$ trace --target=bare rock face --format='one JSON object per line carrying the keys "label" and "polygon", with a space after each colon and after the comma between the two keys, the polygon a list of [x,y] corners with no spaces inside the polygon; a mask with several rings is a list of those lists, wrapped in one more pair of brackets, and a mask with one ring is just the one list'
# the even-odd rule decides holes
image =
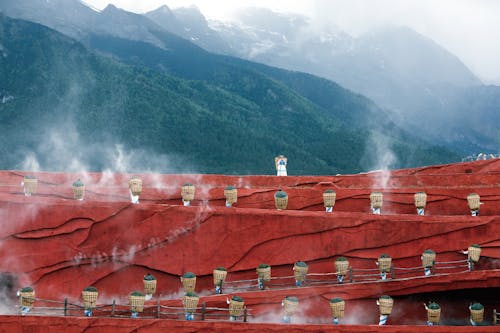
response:
{"label": "bare rock face", "polygon": [[[291,279],[286,287],[272,287],[262,291],[240,291],[255,317],[274,312],[279,313],[281,302],[286,295],[296,295],[304,308],[305,323],[329,323],[328,300],[337,296],[360,306],[370,303],[383,293],[398,296],[449,290],[499,288],[500,274],[497,269],[500,258],[500,159],[478,162],[352,175],[305,177],[191,175],[139,175],[144,183],[139,205],[129,202],[128,181],[132,175],[32,173],[38,180],[37,194],[25,198],[21,185],[25,172],[0,171],[0,271],[9,282],[9,290],[28,285],[33,286],[38,298],[78,302],[82,289],[91,285],[98,288],[102,302],[107,303],[114,299],[125,304],[130,290],[142,290],[143,276],[152,271],[157,280],[157,295],[166,305],[181,306],[182,288],[179,278],[187,271],[197,275],[196,291],[205,295],[201,301],[216,306],[224,306],[227,295],[214,295],[212,271],[217,267],[226,267],[228,281],[256,279],[255,267],[264,262],[271,265],[273,278],[291,276],[294,262],[303,261],[309,265],[309,273],[333,273],[335,258],[345,256],[354,270],[376,268],[375,262],[382,253],[390,254],[394,267],[420,267],[422,251],[431,247],[437,254],[437,261],[465,260],[467,256],[460,252],[472,244],[481,244],[481,258],[473,272],[453,271],[446,275],[415,279],[320,285],[309,285],[296,289]],[[371,215],[369,195],[373,191],[383,192],[384,200],[381,215]],[[467,195],[472,192],[479,193],[482,203],[480,216],[472,217],[467,206]],[[194,184],[196,191],[191,206],[183,206],[180,187],[187,182]],[[322,192],[333,188],[337,194],[334,212],[324,212]],[[417,216],[414,204],[414,192],[427,192],[427,204],[424,216]],[[231,208],[225,207],[224,189],[229,183],[238,188],[238,200]],[[279,211],[274,207],[274,195],[279,188],[289,195],[288,209]],[[71,185],[78,177],[86,185],[84,201],[73,200]],[[378,309],[374,306],[364,311],[367,324],[375,322]],[[63,319],[41,319],[47,325],[62,325]],[[402,311],[403,315],[393,316],[395,322],[411,325]],[[221,333],[230,330],[223,324],[211,324]],[[413,305],[401,301],[401,308],[413,313]],[[85,324],[76,324],[74,332],[85,331]],[[276,331],[272,324],[259,332]],[[166,323],[156,323],[150,330],[159,329]],[[306,332],[311,329],[306,325],[296,332]]]}

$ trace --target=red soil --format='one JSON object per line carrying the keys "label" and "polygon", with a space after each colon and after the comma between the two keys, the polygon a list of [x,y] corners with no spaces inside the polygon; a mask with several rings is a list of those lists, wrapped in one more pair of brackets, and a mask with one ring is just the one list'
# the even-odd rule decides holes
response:
{"label": "red soil", "polygon": [[[30,327],[38,333],[37,327],[52,327],[49,331],[57,331],[61,325],[71,325],[65,332],[83,332],[91,324],[90,332],[112,332],[111,327],[128,331],[151,332],[162,329],[184,332],[212,331],[223,332],[248,331],[271,332],[284,330],[294,332],[325,331],[333,326],[315,326],[312,322],[329,323],[328,299],[340,296],[346,300],[346,316],[356,307],[363,307],[362,324],[377,323],[379,313],[374,300],[383,293],[400,298],[400,312],[391,316],[389,324],[425,324],[423,305],[418,301],[419,320],[407,314],[418,311],[407,296],[436,292],[500,287],[500,159],[487,161],[393,171],[390,175],[379,172],[355,175],[310,177],[191,175],[140,175],[144,188],[138,206],[129,202],[127,182],[131,174],[82,174],[36,173],[38,188],[36,195],[25,197],[20,185],[26,172],[0,171],[0,272],[9,273],[18,287],[29,285],[34,287],[37,298],[62,300],[66,297],[72,302],[80,303],[80,290],[92,284],[100,291],[98,303],[108,303],[113,299],[122,304],[127,304],[126,296],[133,290],[142,290],[142,277],[150,271],[158,279],[157,296],[163,305],[179,305],[182,287],[178,277],[189,270],[197,275],[197,291],[205,295],[212,294],[212,270],[220,265],[228,269],[228,281],[256,279],[255,268],[263,262],[271,265],[273,277],[292,275],[293,262],[304,261],[309,265],[309,273],[333,273],[335,257],[347,257],[354,270],[376,268],[375,262],[380,254],[387,253],[392,257],[394,266],[402,268],[421,266],[421,253],[428,248],[435,250],[438,262],[464,260],[467,256],[459,252],[474,243],[482,245],[481,259],[472,273],[463,267],[444,272],[449,274],[425,277],[420,269],[415,272],[416,279],[402,279],[399,271],[394,281],[315,285],[295,289],[293,279],[283,280],[284,286],[271,286],[265,291],[240,291],[254,318],[271,312],[280,313],[282,298],[289,294],[300,298],[306,325],[245,324],[159,320],[132,320],[38,317],[26,317],[16,326],[19,317],[2,317],[0,327],[10,332],[21,332],[21,326]],[[369,194],[373,191],[383,191],[384,203],[381,216],[370,214]],[[187,181],[197,186],[191,208],[182,206],[180,188]],[[466,198],[471,191],[481,195],[481,216],[471,218]],[[413,193],[424,190],[428,196],[425,216],[416,216]],[[229,184],[238,188],[238,202],[231,208],[224,207],[223,188]],[[325,189],[335,189],[337,198],[333,213],[324,213],[322,194]],[[74,201],[70,186],[78,177],[86,184],[85,201]],[[276,211],[273,195],[279,189],[286,191],[289,197],[288,210]],[[378,332],[377,326],[341,326],[337,332]],[[208,306],[225,307],[226,295],[202,297]],[[491,320],[490,305],[500,309],[497,298],[482,300],[487,305],[485,319]],[[466,316],[468,304],[456,304]],[[415,326],[404,331],[422,331],[422,327]],[[386,327],[386,332],[401,331]],[[445,332],[434,327],[433,332]]]}

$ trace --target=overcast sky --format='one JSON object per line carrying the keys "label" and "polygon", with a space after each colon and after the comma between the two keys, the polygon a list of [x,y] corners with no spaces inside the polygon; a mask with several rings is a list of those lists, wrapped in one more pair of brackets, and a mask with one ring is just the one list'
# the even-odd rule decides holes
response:
{"label": "overcast sky", "polygon": [[208,19],[230,20],[234,11],[241,7],[253,6],[270,8],[276,11],[302,13],[312,18],[312,22],[321,25],[333,24],[352,34],[357,35],[374,28],[388,24],[408,26],[437,42],[456,55],[475,73],[486,83],[500,84],[500,0],[141,0],[84,0],[84,2],[93,6],[97,9],[102,9],[110,2],[121,8],[139,13],[149,11],[165,4],[171,8],[175,8],[195,4]]}

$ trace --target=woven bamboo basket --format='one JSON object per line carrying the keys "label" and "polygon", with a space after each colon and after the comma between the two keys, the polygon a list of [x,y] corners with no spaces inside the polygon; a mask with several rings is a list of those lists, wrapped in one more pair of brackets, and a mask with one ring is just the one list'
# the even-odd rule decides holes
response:
{"label": "woven bamboo basket", "polygon": [[380,272],[390,272],[391,268],[392,260],[392,258],[388,257],[379,257],[378,260],[379,268]]}
{"label": "woven bamboo basket", "polygon": [[196,276],[192,277],[187,277],[181,276],[181,282],[186,293],[190,292],[194,292],[196,284]]}
{"label": "woven bamboo basket", "polygon": [[75,200],[83,200],[85,192],[85,188],[84,184],[79,181],[73,183],[72,187],[73,195]]}
{"label": "woven bamboo basket", "polygon": [[429,267],[433,267],[435,262],[436,257],[436,253],[433,251],[431,250],[427,250],[423,252],[422,257],[422,266],[425,268]]}
{"label": "woven bamboo basket", "polygon": [[141,296],[130,295],[129,298],[129,300],[132,312],[143,312],[144,308],[145,299],[145,295]]}
{"label": "woven bamboo basket", "polygon": [[157,280],[147,280],[143,279],[144,290],[146,294],[151,295],[155,294],[157,285]]}
{"label": "woven bamboo basket", "polygon": [[477,310],[471,309],[470,308],[471,318],[474,322],[479,323],[483,321],[484,319],[484,309],[485,308]]}
{"label": "woven bamboo basket", "polygon": [[213,272],[213,279],[214,285],[218,286],[219,285],[222,283],[224,283],[227,276],[227,271],[225,270],[214,269]]}
{"label": "woven bamboo basket", "polygon": [[283,210],[287,208],[288,200],[288,196],[286,192],[279,190],[281,191],[276,192],[274,196],[275,201],[275,205],[278,210]]}
{"label": "woven bamboo basket", "polygon": [[35,299],[35,292],[33,291],[21,291],[20,294],[20,302],[21,306],[28,307],[32,307],[34,303]]}
{"label": "woven bamboo basket", "polygon": [[474,262],[478,262],[480,258],[481,250],[482,249],[478,246],[471,245],[468,249],[468,258]]}
{"label": "woven bamboo basket", "polygon": [[190,201],[194,200],[195,191],[195,187],[193,184],[187,183],[181,187],[181,191],[182,199],[185,201]]}
{"label": "woven bamboo basket", "polygon": [[296,263],[293,268],[295,280],[300,282],[304,282],[306,279],[307,274],[308,270],[308,266],[298,266]]}
{"label": "woven bamboo basket", "polygon": [[425,192],[417,192],[416,194],[415,192],[414,199],[416,208],[425,208],[426,205],[427,195]]}
{"label": "woven bamboo basket", "polygon": [[438,323],[440,319],[441,309],[435,309],[427,308],[427,321],[433,323]]}
{"label": "woven bamboo basket", "polygon": [[383,194],[380,192],[372,192],[370,195],[370,200],[372,209],[373,208],[378,209],[382,208],[383,200]]}
{"label": "woven bamboo basket", "polygon": [[231,204],[233,204],[237,202],[237,189],[233,187],[226,187],[224,190],[224,196],[226,197],[226,201],[230,203]]}
{"label": "woven bamboo basket", "polygon": [[24,193],[31,195],[36,193],[37,189],[38,180],[35,178],[31,176],[25,176],[23,182],[24,189]]}
{"label": "woven bamboo basket", "polygon": [[258,267],[256,270],[258,277],[258,279],[262,280],[266,282],[270,281],[271,279],[271,267],[269,266],[267,267]]}
{"label": "woven bamboo basket", "polygon": [[132,177],[129,181],[129,188],[133,196],[138,196],[141,194],[142,190],[142,181],[140,178],[136,177]]}
{"label": "woven bamboo basket", "polygon": [[345,301],[340,299],[332,299],[329,304],[331,309],[332,315],[334,318],[339,318],[339,319],[344,317],[345,307]]}
{"label": "woven bamboo basket", "polygon": [[277,171],[279,167],[279,164],[278,164],[281,159],[284,160],[286,166],[287,162],[287,158],[285,156],[281,155],[280,155],[276,157],[275,158],[275,167]]}
{"label": "woven bamboo basket", "polygon": [[336,198],[336,193],[332,190],[326,190],[323,194],[324,207],[334,207]]}
{"label": "woven bamboo basket", "polygon": [[480,197],[479,195],[475,193],[472,193],[467,196],[468,207],[469,205],[470,210],[479,210],[480,206]]}
{"label": "woven bamboo basket", "polygon": [[380,297],[378,301],[379,303],[379,310],[381,315],[389,315],[391,314],[394,301],[393,299],[388,296],[384,296],[386,297]]}
{"label": "woven bamboo basket", "polygon": [[336,260],[335,262],[335,266],[336,274],[344,276],[347,275],[349,266],[349,261],[347,260]]}
{"label": "woven bamboo basket", "polygon": [[232,299],[231,298],[229,305],[229,312],[231,316],[240,316],[243,314],[244,306],[244,301],[239,301]]}
{"label": "woven bamboo basket", "polygon": [[283,303],[283,310],[286,316],[293,316],[297,310],[299,305],[299,301],[295,297],[291,298],[292,297],[286,297]]}
{"label": "woven bamboo basket", "polygon": [[85,309],[91,309],[96,307],[96,303],[98,296],[98,292],[96,291],[89,291],[83,290],[82,293],[82,297]]}
{"label": "woven bamboo basket", "polygon": [[185,311],[189,313],[192,313],[196,312],[196,307],[197,309],[199,301],[199,297],[197,296],[191,296],[185,295],[183,299],[183,304]]}

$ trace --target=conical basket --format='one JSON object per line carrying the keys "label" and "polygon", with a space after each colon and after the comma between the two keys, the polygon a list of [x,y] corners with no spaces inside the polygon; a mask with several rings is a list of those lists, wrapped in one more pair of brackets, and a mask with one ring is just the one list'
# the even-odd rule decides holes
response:
{"label": "conical basket", "polygon": [[145,294],[151,295],[155,294],[157,285],[157,280],[147,280],[143,279],[143,282]]}
{"label": "conical basket", "polygon": [[190,296],[186,295],[183,299],[183,304],[185,311],[189,313],[193,313],[196,312],[196,308],[198,307],[199,299],[199,297],[197,296]]}
{"label": "conical basket", "polygon": [[194,200],[195,191],[195,187],[193,184],[187,183],[181,187],[181,193],[183,201],[190,201]]}
{"label": "conical basket", "polygon": [[271,267],[269,266],[267,267],[258,267],[256,270],[258,277],[259,280],[264,280],[262,281],[267,282],[271,280]]}
{"label": "conical basket", "polygon": [[215,286],[217,286],[221,284],[222,283],[224,283],[227,276],[227,272],[226,270],[222,270],[214,269],[213,272],[213,281]]}
{"label": "conical basket", "polygon": [[441,309],[435,309],[427,308],[427,321],[433,323],[438,323],[440,319]]}
{"label": "conical basket", "polygon": [[467,196],[468,207],[469,205],[470,210],[479,210],[480,206],[480,197],[479,195],[475,193],[472,193]]}
{"label": "conical basket", "polygon": [[142,181],[141,179],[137,177],[134,177],[129,180],[129,188],[133,196],[138,196],[141,194],[142,190]]}
{"label": "conical basket", "polygon": [[334,191],[330,190],[326,190],[323,194],[324,207],[334,207],[336,198],[336,194]]}
{"label": "conical basket", "polygon": [[132,312],[143,312],[144,308],[145,298],[145,296],[140,296],[130,295],[129,298],[131,309]]}
{"label": "conical basket", "polygon": [[308,270],[308,266],[297,266],[297,264],[295,264],[293,268],[295,280],[300,282],[304,282],[306,279],[307,274]]}
{"label": "conical basket", "polygon": [[379,257],[378,260],[379,268],[380,272],[390,272],[391,268],[392,260],[392,258],[388,257]]}
{"label": "conical basket", "polygon": [[478,246],[471,245],[473,246],[469,246],[468,251],[468,258],[474,262],[478,262],[480,258],[481,250],[482,249]]}
{"label": "conical basket", "polygon": [[186,293],[195,291],[196,280],[196,276],[194,277],[185,277],[181,276],[181,282]]}
{"label": "conical basket", "polygon": [[231,299],[229,305],[229,312],[231,316],[240,316],[243,314],[244,306],[244,301],[238,301]]}
{"label": "conical basket", "polygon": [[382,207],[383,201],[383,194],[380,192],[372,192],[370,195],[370,199],[371,207],[377,209],[383,208]]}
{"label": "conical basket", "polygon": [[232,187],[227,187],[229,188],[224,189],[224,194],[226,198],[226,202],[233,204],[237,202],[237,189]]}
{"label": "conical basket", "polygon": [[346,276],[348,272],[349,265],[349,261],[347,260],[336,260],[335,262],[335,266],[336,274],[339,275]]}
{"label": "conical basket", "polygon": [[34,194],[36,193],[37,189],[38,180],[35,178],[31,176],[25,176],[23,180],[24,193],[29,195]]}
{"label": "conical basket", "polygon": [[422,257],[422,265],[424,268],[433,267],[435,262],[436,254],[436,253],[430,250],[427,250],[423,252]]}
{"label": "conical basket", "polygon": [[293,316],[297,310],[299,305],[299,303],[297,299],[295,298],[291,299],[286,297],[283,303],[283,310],[286,316]]}
{"label": "conical basket", "polygon": [[98,292],[96,291],[89,291],[83,290],[82,293],[82,297],[85,309],[91,309],[96,307],[96,303],[98,296]]}
{"label": "conical basket", "polygon": [[333,300],[329,303],[331,308],[332,316],[335,318],[339,318],[339,319],[344,317],[345,307],[345,301],[340,299],[336,300],[334,298],[335,302],[332,302]]}
{"label": "conical basket", "polygon": [[21,306],[28,307],[32,307],[34,303],[35,299],[35,292],[33,291],[24,291],[26,292],[21,291],[20,294],[20,302]]}
{"label": "conical basket", "polygon": [[379,310],[381,315],[389,315],[391,314],[394,301],[392,298],[388,297],[380,297],[378,301],[379,303]]}
{"label": "conical basket", "polygon": [[479,323],[483,321],[484,319],[484,309],[485,308],[477,310],[471,309],[470,308],[471,318],[474,322]]}
{"label": "conical basket", "polygon": [[284,210],[287,208],[288,200],[288,195],[285,193],[287,192],[279,191],[274,195],[276,209],[280,210]]}
{"label": "conical basket", "polygon": [[419,209],[425,208],[426,205],[427,195],[425,192],[417,192],[416,194],[415,192],[414,199],[416,208],[421,208]]}
{"label": "conical basket", "polygon": [[77,200],[83,200],[85,192],[85,187],[84,185],[78,186],[73,185],[72,187],[73,195],[74,199]]}

